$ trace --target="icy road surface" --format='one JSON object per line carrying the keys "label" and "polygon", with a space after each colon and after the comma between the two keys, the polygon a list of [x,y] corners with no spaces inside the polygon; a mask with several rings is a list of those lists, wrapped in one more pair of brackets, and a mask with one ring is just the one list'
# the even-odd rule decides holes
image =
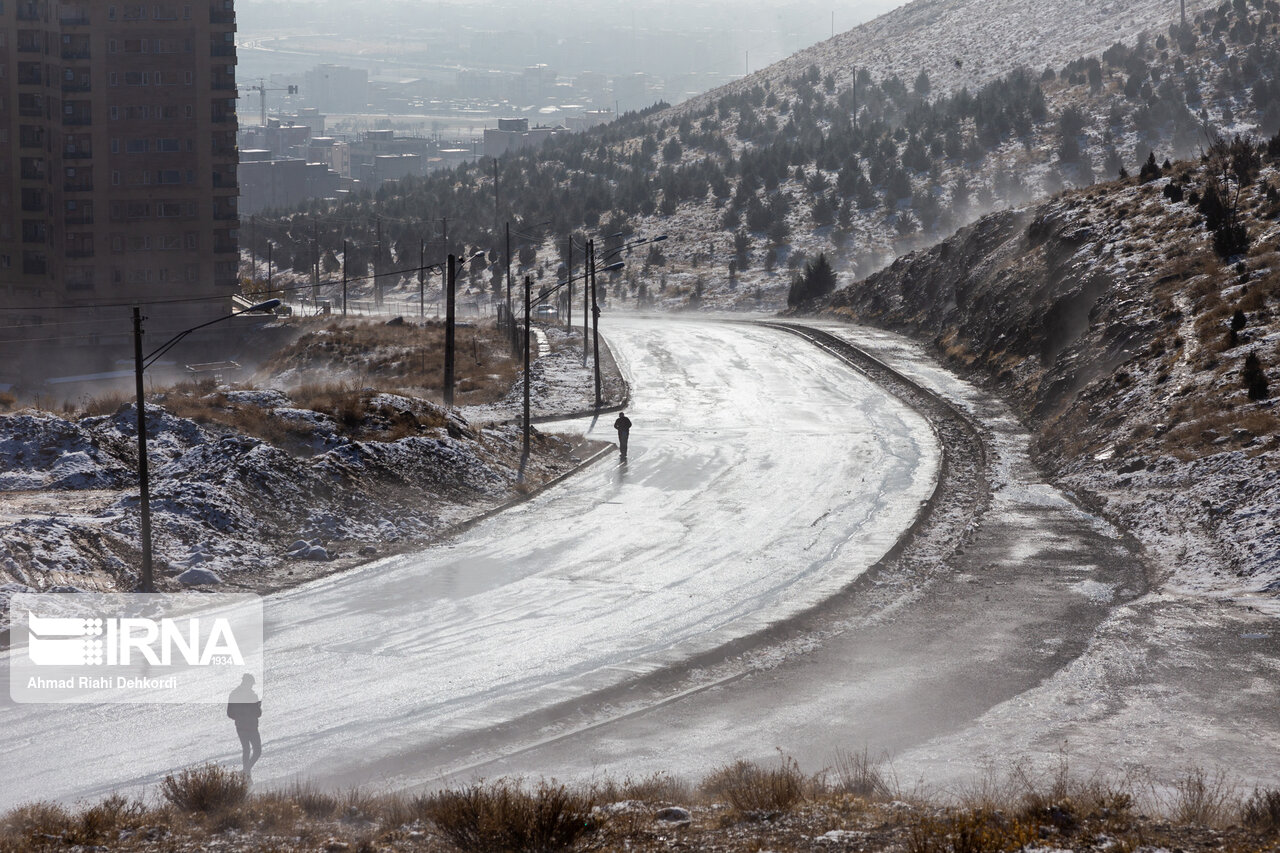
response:
{"label": "icy road surface", "polygon": [[[609,460],[435,548],[385,560],[268,598],[262,759],[255,769],[255,785],[271,785],[298,778],[382,784],[390,767],[397,783],[433,782],[440,769],[405,759],[524,716],[668,667],[803,611],[847,585],[892,546],[933,490],[940,454],[930,427],[922,418],[833,357],[775,330],[737,324],[608,318],[609,340],[633,387],[630,462]],[[215,759],[238,768],[239,746],[231,723],[218,706],[21,706],[7,700],[0,710],[0,806],[41,798],[73,799],[152,785],[173,770]],[[611,439],[613,414],[569,426]]]}

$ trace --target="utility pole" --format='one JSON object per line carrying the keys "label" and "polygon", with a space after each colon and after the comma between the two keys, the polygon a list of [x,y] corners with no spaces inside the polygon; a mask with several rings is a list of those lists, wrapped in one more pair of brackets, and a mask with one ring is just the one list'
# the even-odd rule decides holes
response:
{"label": "utility pole", "polygon": [[[447,218],[442,217],[442,241],[443,253],[448,255],[449,251],[447,233]],[[441,268],[442,280],[442,292],[448,288],[448,274],[447,269]],[[439,309],[437,304],[436,317],[439,318]]]}
{"label": "utility pole", "polygon": [[447,260],[447,279],[444,375],[444,405],[451,408],[454,403],[455,324],[455,302],[456,258],[453,254],[449,254]]}
{"label": "utility pole", "polygon": [[520,468],[519,479],[523,481],[524,472],[530,455],[531,429],[530,403],[531,397],[530,357],[531,337],[531,297],[532,277],[526,274],[524,285],[524,342],[523,365],[524,372],[523,389],[523,430],[522,459]]}
{"label": "utility pole", "polygon": [[510,221],[506,222],[505,237],[506,288],[506,303],[507,315],[513,329],[514,323],[512,315],[512,304],[511,300],[512,292],[511,257]]}
{"label": "utility pole", "polygon": [[376,247],[374,263],[374,297],[375,305],[380,308],[382,304],[382,284],[379,278],[382,266],[382,259],[383,251],[381,218],[377,216],[376,223]]}
{"label": "utility pole", "polygon": [[420,240],[420,265],[418,271],[419,297],[420,299],[420,318],[425,318],[425,288],[424,284],[425,276],[425,237]]}
{"label": "utility pole", "polygon": [[342,270],[343,274],[342,293],[342,312],[345,317],[347,313],[348,265],[347,267],[348,249],[348,241],[344,239],[343,244],[343,259]]}
{"label": "utility pole", "polygon": [[140,591],[145,593],[154,592],[151,539],[151,523],[149,503],[149,476],[147,450],[147,441],[144,406],[144,368],[142,348],[142,319],[140,307],[136,306],[131,310],[133,315],[137,420],[138,465],[140,490],[140,523],[142,543],[142,558]]}
{"label": "utility pole", "polygon": [[589,302],[592,285],[591,271],[594,266],[594,240],[588,240],[585,263],[583,295],[584,299],[583,314],[583,333],[582,366],[587,367],[587,349]]}
{"label": "utility pole", "polygon": [[1186,0],[1181,0],[1181,26],[1185,31],[1186,25]]}
{"label": "utility pole", "polygon": [[567,270],[567,291],[566,304],[567,308],[566,319],[566,328],[571,331],[572,329],[572,312],[573,294],[572,285],[573,277],[572,272],[573,250],[573,244],[572,233],[568,237]]}
{"label": "utility pole", "polygon": [[313,298],[312,302],[313,310],[318,313],[320,300],[320,254],[318,238],[318,223],[313,223]]}
{"label": "utility pole", "polygon": [[600,314],[600,309],[598,303],[598,290],[596,277],[593,240],[591,251],[592,258],[591,271],[591,293],[593,328],[593,347],[595,390],[595,406],[598,411],[602,405],[602,388],[598,331]]}
{"label": "utility pole", "polygon": [[268,241],[268,265],[267,288],[267,297],[271,298],[273,271],[273,245]]}

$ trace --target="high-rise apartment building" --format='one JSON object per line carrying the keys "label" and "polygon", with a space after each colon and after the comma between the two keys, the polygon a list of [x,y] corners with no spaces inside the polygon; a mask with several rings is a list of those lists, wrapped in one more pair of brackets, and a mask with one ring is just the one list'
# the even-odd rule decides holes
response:
{"label": "high-rise apartment building", "polygon": [[98,346],[110,349],[129,333],[127,302],[148,302],[149,334],[179,329],[227,311],[238,277],[235,16],[233,0],[157,0],[140,4],[97,0],[0,0],[0,310],[1,341],[28,339],[59,351]]}

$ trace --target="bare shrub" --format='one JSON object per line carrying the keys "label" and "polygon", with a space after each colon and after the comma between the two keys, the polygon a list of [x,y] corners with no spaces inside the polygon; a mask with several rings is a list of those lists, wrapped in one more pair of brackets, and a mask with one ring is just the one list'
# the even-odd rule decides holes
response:
{"label": "bare shrub", "polygon": [[1272,834],[1280,833],[1280,789],[1256,789],[1244,802],[1241,813],[1242,822],[1251,829]]}
{"label": "bare shrub", "polygon": [[445,791],[432,796],[423,804],[427,818],[444,837],[463,851],[550,851],[568,849],[595,829],[591,816],[593,801],[590,796],[572,791],[562,785],[543,782],[530,792],[517,781],[501,780],[491,783],[478,783],[463,789]]}
{"label": "bare shrub", "polygon": [[326,792],[321,791],[309,783],[295,782],[292,787],[284,792],[285,796],[299,807],[308,817],[316,819],[323,819],[331,817],[337,812],[339,804],[338,798]]}
{"label": "bare shrub", "polygon": [[110,392],[90,399],[85,403],[84,410],[86,415],[93,416],[99,416],[115,414],[123,405],[134,401],[134,397],[121,392]]}
{"label": "bare shrub", "polygon": [[765,818],[788,812],[804,799],[806,780],[794,759],[785,756],[777,768],[765,768],[751,761],[741,760],[711,773],[702,783],[702,791],[710,797],[726,802],[742,815],[752,818]]}
{"label": "bare shrub", "polygon": [[896,779],[886,773],[883,767],[886,762],[884,757],[872,759],[868,751],[865,747],[861,753],[837,750],[834,762],[831,769],[834,774],[834,791],[868,799],[877,799],[884,800],[897,798],[899,789]]}
{"label": "bare shrub", "polygon": [[674,804],[689,801],[693,795],[688,782],[661,772],[638,778],[627,777],[621,782],[609,779],[593,783],[592,790],[596,800],[602,802],[616,802],[626,800],[632,800],[652,804]]}
{"label": "bare shrub", "polygon": [[207,764],[199,767],[185,769],[178,774],[166,776],[160,787],[162,796],[170,803],[183,811],[208,813],[220,811],[240,804],[245,800],[248,789],[248,781],[241,772],[229,770],[218,764]]}
{"label": "bare shrub", "polygon": [[1222,826],[1230,823],[1239,812],[1240,802],[1236,786],[1230,779],[1225,771],[1219,770],[1211,774],[1200,768],[1193,768],[1174,783],[1171,794],[1166,798],[1168,815],[1176,823]]}

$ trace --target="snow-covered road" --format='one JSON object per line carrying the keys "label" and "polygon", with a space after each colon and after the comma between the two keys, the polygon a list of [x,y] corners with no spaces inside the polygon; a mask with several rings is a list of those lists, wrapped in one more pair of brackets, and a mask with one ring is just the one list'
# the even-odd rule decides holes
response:
{"label": "snow-covered road", "polygon": [[[438,547],[385,560],[268,598],[262,758],[254,782],[268,785],[299,777],[400,784],[432,781],[440,768],[406,759],[444,741],[458,742],[587,694],[600,696],[638,676],[668,668],[806,610],[847,585],[892,546],[933,490],[940,452],[925,420],[831,356],[771,329],[705,322],[609,318],[608,338],[633,387],[631,457],[625,465],[611,459]],[[0,806],[41,798],[72,799],[152,785],[173,769],[212,760],[238,764],[238,742],[220,706],[23,706],[5,700],[0,709]],[[612,416],[569,426],[611,439]]]}

